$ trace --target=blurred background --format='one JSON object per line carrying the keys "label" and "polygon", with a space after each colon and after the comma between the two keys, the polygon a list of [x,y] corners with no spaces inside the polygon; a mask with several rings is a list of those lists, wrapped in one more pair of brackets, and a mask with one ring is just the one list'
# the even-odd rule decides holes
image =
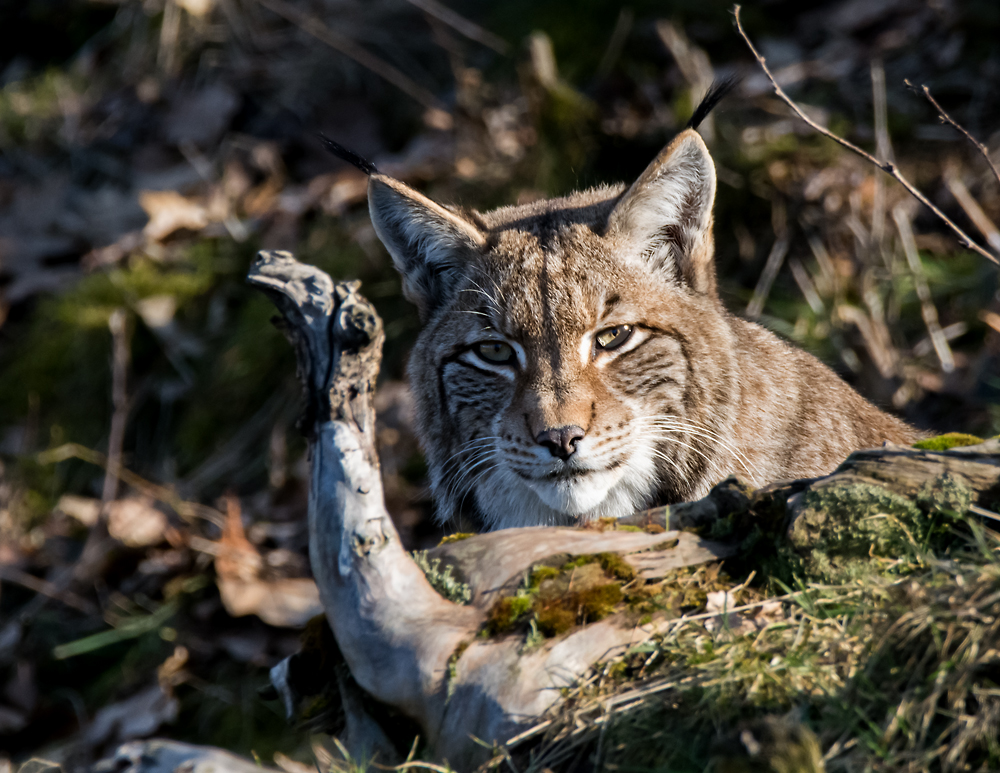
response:
{"label": "blurred background", "polygon": [[[442,534],[430,522],[424,463],[411,433],[404,364],[419,323],[368,220],[363,174],[326,154],[317,138],[321,131],[440,201],[483,208],[555,195],[592,184],[633,179],[685,122],[715,76],[742,75],[742,84],[702,128],[719,168],[716,235],[721,292],[726,304],[821,357],[867,396],[927,430],[1000,433],[1000,300],[996,266],[959,244],[949,230],[892,180],[800,122],[779,102],[734,28],[729,0],[618,3],[602,0],[0,0],[0,771],[34,756],[78,770],[125,740],[155,734],[225,747],[298,773],[323,751],[306,728],[288,728],[279,705],[258,697],[268,667],[298,648],[299,629],[320,610],[305,551],[305,445],[294,426],[301,404],[291,348],[270,322],[275,310],[242,282],[256,249],[287,249],[340,279],[359,278],[387,324],[378,432],[390,509],[409,548],[433,546]],[[984,157],[902,81],[928,86],[942,105],[1000,160],[1000,13],[994,0],[842,0],[808,3],[766,0],[743,9],[743,23],[778,79],[812,119],[895,164],[970,235],[1000,252],[1000,183]]]}

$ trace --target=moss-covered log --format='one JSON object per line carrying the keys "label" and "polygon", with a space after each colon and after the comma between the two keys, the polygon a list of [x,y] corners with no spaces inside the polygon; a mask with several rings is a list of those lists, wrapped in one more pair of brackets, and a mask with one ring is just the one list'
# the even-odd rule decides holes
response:
{"label": "moss-covered log", "polygon": [[[323,271],[298,263],[289,253],[261,252],[248,279],[272,298],[284,317],[285,330],[296,349],[300,375],[308,397],[303,429],[312,442],[309,514],[311,562],[328,620],[352,677],[365,692],[416,721],[435,756],[466,770],[489,754],[474,738],[503,744],[561,700],[560,688],[571,686],[594,664],[657,632],[655,621],[640,625],[626,612],[575,617],[581,624],[527,648],[523,634],[484,637],[488,611],[537,562],[606,552],[646,556],[635,560],[638,571],[655,574],[728,556],[732,547],[677,532],[592,531],[561,528],[508,530],[455,542],[434,552],[433,559],[456,567],[470,590],[471,605],[458,604],[441,597],[403,546],[385,508],[372,428],[375,420],[371,399],[381,356],[382,325],[372,306],[357,293],[357,283],[335,284]],[[350,750],[361,758],[378,747],[384,760],[393,752],[377,734],[366,732],[348,740]]]}
{"label": "moss-covered log", "polygon": [[[514,529],[453,539],[416,557],[405,552],[384,504],[374,443],[372,398],[383,338],[380,320],[354,283],[336,284],[322,271],[299,263],[288,253],[262,252],[248,279],[275,299],[296,352],[308,402],[303,429],[311,441],[310,554],[326,615],[353,684],[337,677],[346,720],[343,740],[359,759],[377,751],[387,763],[409,744],[378,727],[378,705],[414,720],[432,755],[464,770],[484,760],[489,750],[472,738],[504,745],[561,703],[564,689],[580,681],[596,662],[610,659],[676,624],[678,616],[706,611],[708,595],[726,598],[721,612],[737,603],[741,584],[718,572],[721,558],[744,577],[770,560],[837,573],[872,555],[891,554],[907,539],[916,546],[939,514],[976,512],[989,517],[1000,497],[1000,441],[936,452],[892,446],[853,454],[833,475],[816,480],[779,483],[755,492],[734,478],[720,483],[703,500],[655,509],[619,521],[574,528]],[[290,709],[296,704],[296,687],[287,663],[272,674]]]}

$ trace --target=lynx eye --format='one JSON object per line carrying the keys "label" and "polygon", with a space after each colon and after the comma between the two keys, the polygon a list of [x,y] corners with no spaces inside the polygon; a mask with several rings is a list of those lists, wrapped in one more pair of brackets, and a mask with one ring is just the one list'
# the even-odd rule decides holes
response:
{"label": "lynx eye", "polygon": [[624,344],[629,338],[633,330],[632,325],[620,325],[600,331],[595,337],[597,348],[604,350],[612,350],[617,348]]}
{"label": "lynx eye", "polygon": [[498,341],[488,341],[475,345],[474,350],[480,357],[488,362],[496,364],[508,364],[514,359],[514,353],[512,347],[504,342]]}

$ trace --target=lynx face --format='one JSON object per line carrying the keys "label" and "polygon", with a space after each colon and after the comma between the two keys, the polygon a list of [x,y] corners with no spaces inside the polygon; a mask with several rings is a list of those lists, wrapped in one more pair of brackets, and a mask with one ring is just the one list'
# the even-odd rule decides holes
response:
{"label": "lynx face", "polygon": [[617,250],[585,224],[567,223],[554,233],[504,230],[471,266],[467,280],[457,286],[452,301],[428,322],[411,360],[411,382],[418,386],[422,428],[431,454],[435,491],[448,508],[473,504],[487,523],[561,523],[576,518],[616,517],[646,506],[670,477],[698,478],[703,458],[684,454],[682,426],[703,427],[705,418],[692,414],[691,390],[698,387],[691,355],[706,344],[678,328],[685,317],[711,318],[714,304],[691,297],[664,277],[654,276],[621,258]]}
{"label": "lynx face", "polygon": [[[374,226],[404,278],[404,293],[419,306],[424,325],[411,356],[409,375],[417,406],[417,427],[427,458],[440,520],[464,514],[488,528],[565,523],[626,515],[653,503],[682,501],[704,495],[715,482],[734,472],[760,486],[768,479],[821,474],[865,442],[852,425],[849,431],[796,403],[796,395],[835,393],[848,424],[873,425],[872,412],[905,435],[906,426],[871,407],[816,361],[724,311],[716,295],[711,228],[715,170],[701,138],[690,129],[680,134],[630,188],[601,188],[557,199],[480,214],[448,210],[395,180],[375,173],[370,179],[369,202]],[[834,440],[818,440],[789,457],[788,444],[821,430]],[[759,346],[761,362],[747,362],[747,347]]]}

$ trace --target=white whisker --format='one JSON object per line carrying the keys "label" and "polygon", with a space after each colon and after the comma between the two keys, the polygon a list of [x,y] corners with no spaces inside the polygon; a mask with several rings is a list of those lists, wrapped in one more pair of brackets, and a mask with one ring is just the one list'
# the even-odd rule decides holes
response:
{"label": "white whisker", "polygon": [[645,423],[646,427],[670,431],[677,431],[686,432],[710,441],[731,453],[736,459],[755,483],[760,484],[765,477],[757,467],[742,453],[728,441],[713,431],[700,425],[673,417],[643,417],[639,423]]}

